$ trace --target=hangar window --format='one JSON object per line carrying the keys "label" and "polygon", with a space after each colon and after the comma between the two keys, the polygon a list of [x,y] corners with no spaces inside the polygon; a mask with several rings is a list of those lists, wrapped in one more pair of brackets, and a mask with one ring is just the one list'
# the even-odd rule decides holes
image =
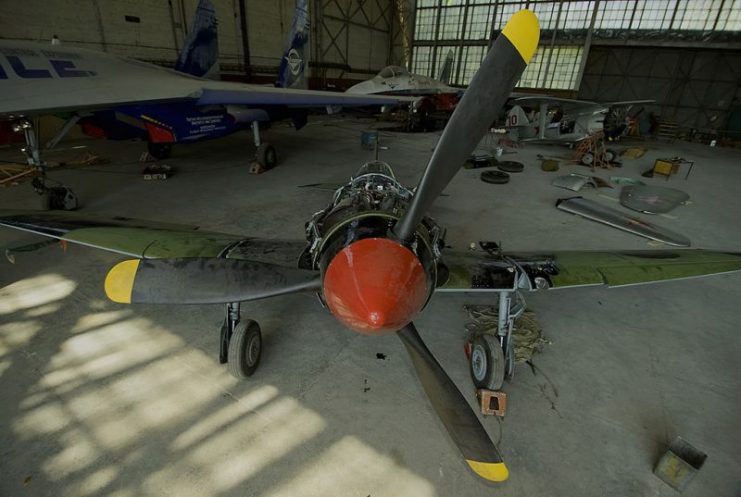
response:
{"label": "hangar window", "polygon": [[465,40],[477,40],[488,39],[490,35],[492,20],[494,12],[494,4],[478,6],[476,6],[469,8],[467,21],[465,29]]}
{"label": "hangar window", "polygon": [[457,40],[461,38],[461,30],[463,22],[463,9],[460,7],[445,7],[441,9],[439,33],[438,39],[445,40]]}
{"label": "hangar window", "polygon": [[676,8],[677,0],[655,0],[650,2],[639,2],[636,8],[632,24],[632,29],[647,30],[665,30],[670,28],[672,19]]}
{"label": "hangar window", "polygon": [[594,1],[578,1],[574,2],[563,3],[561,7],[561,12],[559,20],[559,28],[566,29],[587,29],[590,23],[595,3]]}
{"label": "hangar window", "polygon": [[461,61],[459,78],[454,82],[463,85],[467,85],[479,67],[486,53],[486,46],[464,46],[461,51]]}
{"label": "hangar window", "polygon": [[726,2],[723,6],[719,15],[716,30],[735,31],[741,31],[741,0],[734,0],[734,3]]}
{"label": "hangar window", "polygon": [[[555,29],[557,26],[558,15],[560,7],[560,2],[543,2],[530,5],[530,9],[534,12],[538,19],[541,30],[548,30]],[[505,24],[509,17],[509,16],[502,19]]]}
{"label": "hangar window", "polygon": [[437,21],[438,10],[434,8],[422,8],[417,9],[415,23],[415,40],[433,40],[435,37],[435,32]]}
{"label": "hangar window", "polygon": [[432,53],[432,47],[425,46],[414,47],[413,56],[413,65],[412,72],[416,74],[428,75],[431,69]]}
{"label": "hangar window", "polygon": [[672,27],[673,29],[692,30],[712,30],[718,15],[723,0],[684,0],[679,2]]}
{"label": "hangar window", "polygon": [[583,51],[582,46],[560,46],[548,47],[540,46],[525,71],[518,84],[519,87],[530,88],[573,89],[577,87],[577,79]]}
{"label": "hangar window", "polygon": [[741,0],[417,0],[413,48],[413,70],[435,78],[450,45],[456,45],[457,56],[451,82],[466,86],[478,67],[489,45],[491,34],[500,31],[512,15],[521,9],[528,8],[537,13],[542,31],[541,46],[520,80],[520,86],[536,88],[577,89],[585,41],[593,19],[597,38],[621,36],[617,31],[653,31],[651,39],[661,38],[663,31],[741,31]]}
{"label": "hangar window", "polygon": [[617,0],[615,1],[610,1],[600,4],[595,29],[630,29],[632,19],[636,6],[636,0]]}

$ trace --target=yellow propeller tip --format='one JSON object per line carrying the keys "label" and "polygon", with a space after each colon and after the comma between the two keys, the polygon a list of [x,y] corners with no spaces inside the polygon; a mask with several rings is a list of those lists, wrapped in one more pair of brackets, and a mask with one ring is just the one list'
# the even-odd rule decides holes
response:
{"label": "yellow propeller tip", "polygon": [[121,262],[115,265],[108,273],[106,277],[104,286],[106,294],[111,301],[118,303],[127,304],[131,303],[131,299],[135,277],[138,267],[140,261],[136,259]]}
{"label": "yellow propeller tip", "polygon": [[529,62],[538,46],[540,33],[539,24],[537,17],[531,10],[523,9],[514,14],[503,28],[502,33],[508,39],[521,55],[526,64]]}
{"label": "yellow propeller tip", "polygon": [[495,463],[477,462],[479,461],[466,460],[466,461],[473,471],[480,477],[490,481],[500,482],[508,479],[509,473],[507,468],[504,462]]}

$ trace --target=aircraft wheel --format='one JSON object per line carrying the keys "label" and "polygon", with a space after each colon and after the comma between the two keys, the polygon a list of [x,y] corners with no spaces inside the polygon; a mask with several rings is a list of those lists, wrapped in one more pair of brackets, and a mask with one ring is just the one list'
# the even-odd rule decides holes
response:
{"label": "aircraft wheel", "polygon": [[148,150],[149,154],[157,160],[163,160],[169,158],[171,155],[172,148],[172,144],[168,143],[158,143],[148,142]]}
{"label": "aircraft wheel", "polygon": [[594,158],[595,160],[594,154],[591,152],[586,152],[581,158],[580,160],[583,165],[590,166],[594,163]]}
{"label": "aircraft wheel", "polygon": [[262,143],[257,149],[256,154],[256,159],[259,164],[265,168],[265,170],[273,168],[277,165],[277,155],[274,147],[266,143]]}
{"label": "aircraft wheel", "polygon": [[480,177],[482,181],[489,183],[496,184],[504,184],[509,182],[510,178],[509,174],[499,171],[494,170],[482,172]]}
{"label": "aircraft wheel", "polygon": [[501,389],[505,375],[505,357],[501,346],[497,338],[491,334],[486,333],[476,336],[472,341],[470,365],[470,373],[474,384],[477,388],[484,388],[490,390],[497,390]]}
{"label": "aircraft wheel", "polygon": [[247,378],[253,374],[258,366],[261,354],[262,342],[260,327],[257,322],[248,319],[240,322],[236,327],[229,342],[227,367],[230,374],[238,378],[243,379]]}
{"label": "aircraft wheel", "polygon": [[513,161],[498,161],[497,166],[499,170],[509,173],[515,173],[524,171],[524,166],[521,162]]}
{"label": "aircraft wheel", "polygon": [[617,155],[615,151],[610,149],[606,149],[605,152],[605,160],[609,163],[613,162]]}

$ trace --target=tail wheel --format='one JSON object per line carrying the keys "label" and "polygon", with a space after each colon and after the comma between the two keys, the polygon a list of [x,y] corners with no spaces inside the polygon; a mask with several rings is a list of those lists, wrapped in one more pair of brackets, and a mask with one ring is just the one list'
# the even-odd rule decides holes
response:
{"label": "tail wheel", "polygon": [[470,367],[470,371],[473,382],[477,389],[482,388],[495,391],[501,389],[505,375],[505,357],[500,343],[494,335],[486,333],[476,336],[472,341]]}
{"label": "tail wheel", "polygon": [[235,328],[230,340],[228,348],[228,358],[227,367],[229,372],[234,376],[241,379],[245,379],[254,373],[258,366],[261,354],[262,343],[261,332],[258,323],[252,320],[242,320]]}

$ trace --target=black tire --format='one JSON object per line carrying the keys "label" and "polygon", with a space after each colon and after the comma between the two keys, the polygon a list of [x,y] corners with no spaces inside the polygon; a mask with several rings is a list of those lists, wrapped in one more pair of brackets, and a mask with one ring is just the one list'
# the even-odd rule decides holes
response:
{"label": "black tire", "polygon": [[587,153],[583,154],[580,160],[581,164],[588,166],[592,166],[594,164],[595,158],[593,153],[591,152],[585,152]]}
{"label": "black tire", "polygon": [[158,143],[148,142],[148,150],[149,154],[157,160],[163,160],[168,158],[171,156],[172,148],[172,144],[168,143]]}
{"label": "black tire", "polygon": [[496,170],[488,171],[482,172],[480,176],[481,180],[488,183],[497,184],[505,184],[509,182],[510,178],[509,174]]}
{"label": "black tire", "polygon": [[[78,209],[78,199],[74,192],[70,188],[62,186],[58,186],[56,187],[49,187],[44,194],[48,197],[48,201],[49,209],[54,210],[63,210],[70,211]],[[42,199],[42,207],[44,201]]]}
{"label": "black tire", "polygon": [[472,380],[477,389],[482,388],[495,391],[501,389],[505,375],[505,357],[501,346],[497,338],[491,334],[486,333],[476,336],[472,341],[470,368],[470,372]]}
{"label": "black tire", "polygon": [[252,375],[258,367],[261,354],[262,342],[260,328],[257,322],[248,319],[239,322],[233,333],[229,343],[227,368],[230,373],[237,378],[244,379]]}
{"label": "black tire", "polygon": [[266,143],[262,143],[257,149],[256,154],[256,158],[257,162],[267,170],[272,168],[277,165],[277,155],[275,149],[270,145]]}
{"label": "black tire", "polygon": [[524,171],[524,164],[514,161],[499,161],[496,165],[499,170],[510,173],[516,173]]}
{"label": "black tire", "polygon": [[606,149],[604,157],[606,162],[611,163],[616,159],[617,155],[617,154],[614,150],[610,149]]}

